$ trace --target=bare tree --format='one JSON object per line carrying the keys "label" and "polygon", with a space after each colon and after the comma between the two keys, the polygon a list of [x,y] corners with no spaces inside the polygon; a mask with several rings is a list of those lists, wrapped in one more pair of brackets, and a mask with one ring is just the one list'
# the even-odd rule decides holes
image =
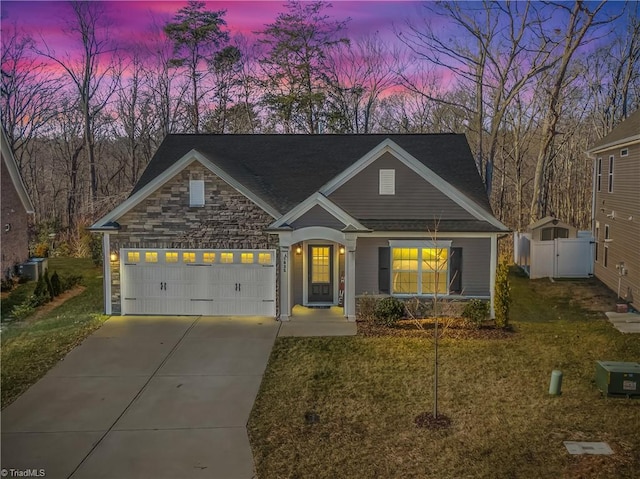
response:
{"label": "bare tree", "polygon": [[79,98],[78,107],[83,115],[83,131],[85,147],[89,165],[91,200],[96,202],[98,191],[98,178],[96,170],[95,141],[95,119],[106,108],[115,88],[115,83],[111,77],[116,67],[114,55],[115,48],[110,40],[106,16],[102,4],[88,1],[75,1],[70,3],[73,15],[67,26],[67,34],[77,41],[81,52],[74,55],[67,53],[61,58],[44,43],[45,49],[38,52],[61,66],[75,87]]}
{"label": "bare tree", "polygon": [[1,60],[0,109],[2,123],[6,130],[10,146],[15,155],[19,168],[24,171],[27,167],[26,163],[28,156],[27,151],[30,143],[47,125],[56,112],[59,78],[47,69],[45,64],[33,56],[34,41],[31,37],[21,34],[15,25],[7,25],[3,30],[3,39],[1,47]]}
{"label": "bare tree", "polygon": [[554,141],[558,133],[557,128],[562,109],[563,91],[567,85],[567,80],[571,77],[569,69],[575,54],[579,47],[583,45],[588,41],[587,34],[590,30],[600,25],[611,22],[612,18],[607,18],[601,21],[596,21],[596,18],[607,2],[603,1],[591,7],[580,1],[575,1],[572,6],[562,3],[555,4],[555,9],[558,14],[568,14],[566,30],[561,33],[561,52],[554,70],[548,73],[548,93],[546,97],[546,106],[541,129],[541,141],[537,157],[530,210],[531,221],[535,221],[545,215],[547,211],[546,195],[544,186],[546,173],[555,153],[553,147]]}

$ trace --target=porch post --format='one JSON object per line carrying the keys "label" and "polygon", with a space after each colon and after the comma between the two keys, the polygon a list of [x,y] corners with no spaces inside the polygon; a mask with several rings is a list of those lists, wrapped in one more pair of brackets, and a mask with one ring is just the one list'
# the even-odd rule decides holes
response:
{"label": "porch post", "polygon": [[356,237],[350,234],[346,234],[346,242],[345,279],[344,316],[350,321],[356,321],[355,286],[355,278],[356,264],[355,260],[356,250]]}
{"label": "porch post", "polygon": [[495,284],[496,278],[497,260],[497,235],[493,234],[491,237],[490,264],[490,318],[495,320]]}
{"label": "porch post", "polygon": [[290,295],[291,285],[291,246],[280,246],[280,315],[279,317],[280,321],[289,321],[291,313]]}
{"label": "porch post", "polygon": [[110,233],[105,232],[102,239],[103,259],[103,266],[104,276],[103,281],[104,303],[104,310],[106,315],[112,315],[112,283],[111,285],[112,277],[111,273],[110,242]]}

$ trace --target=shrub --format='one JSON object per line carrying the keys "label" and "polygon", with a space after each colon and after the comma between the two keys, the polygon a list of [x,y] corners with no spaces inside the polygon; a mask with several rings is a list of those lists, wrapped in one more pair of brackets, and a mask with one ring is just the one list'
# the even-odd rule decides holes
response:
{"label": "shrub", "polygon": [[50,280],[53,294],[53,296],[58,296],[63,292],[62,290],[62,286],[60,278],[57,272],[55,270]]}
{"label": "shrub", "polygon": [[365,294],[358,298],[357,302],[358,309],[357,314],[359,319],[363,320],[370,321],[375,319],[375,315],[376,307],[378,301],[375,297]]}
{"label": "shrub", "polygon": [[49,244],[45,242],[40,242],[38,243],[37,243],[34,249],[34,253],[35,257],[44,258],[49,256]]}
{"label": "shrub", "polygon": [[54,250],[53,254],[57,257],[70,257],[71,255],[71,248],[68,242],[64,241],[57,245],[57,246]]}
{"label": "shrub", "polygon": [[509,280],[509,267],[505,260],[499,264],[496,274],[495,295],[494,303],[495,313],[495,322],[497,327],[504,328],[508,327],[509,323],[509,314],[511,299],[511,290]]}
{"label": "shrub", "polygon": [[465,318],[469,324],[476,328],[479,328],[482,322],[488,318],[489,312],[489,305],[487,302],[477,299],[473,299],[466,303],[464,309],[462,313],[463,318]]}
{"label": "shrub", "polygon": [[403,302],[393,297],[387,297],[382,299],[377,303],[375,311],[375,323],[380,325],[389,326],[393,325],[404,316],[405,309]]}
{"label": "shrub", "polygon": [[55,296],[53,288],[49,275],[48,270],[49,269],[45,270],[43,275],[45,284],[47,289],[47,291],[51,299],[54,299],[56,295]]}
{"label": "shrub", "polygon": [[62,288],[62,292],[66,291],[71,289],[82,282],[83,278],[81,275],[68,275],[70,276],[66,276],[61,279]]}
{"label": "shrub", "polygon": [[35,308],[31,303],[30,298],[24,302],[13,307],[11,314],[12,317],[17,320],[21,320],[29,316],[34,312]]}
{"label": "shrub", "polygon": [[38,279],[35,289],[30,301],[33,307],[39,306],[49,301],[51,297],[50,296],[44,276],[45,275],[41,275]]}

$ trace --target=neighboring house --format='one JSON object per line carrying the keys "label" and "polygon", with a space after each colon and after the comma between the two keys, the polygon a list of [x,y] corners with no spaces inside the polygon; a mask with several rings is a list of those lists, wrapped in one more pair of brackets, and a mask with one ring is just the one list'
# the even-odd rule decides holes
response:
{"label": "neighboring house", "polygon": [[94,224],[91,229],[102,232],[105,257],[105,310],[109,314],[264,315],[288,319],[295,304],[324,307],[343,304],[345,317],[355,320],[356,297],[363,294],[386,294],[404,298],[432,295],[436,291],[452,298],[493,298],[498,238],[509,230],[493,216],[483,185],[464,135],[437,134],[433,135],[168,135],[160,146],[128,199]]}
{"label": "neighboring house", "polygon": [[29,216],[34,214],[34,209],[23,182],[5,131],[3,126],[1,132],[1,143],[0,147],[2,159],[1,174],[1,278],[11,277],[15,270],[15,266],[29,259],[28,238],[28,232]]}
{"label": "neighboring house", "polygon": [[623,299],[640,309],[640,109],[612,129],[610,133],[596,143],[587,153],[594,161],[593,204],[593,233],[596,241],[595,258],[595,275]]}

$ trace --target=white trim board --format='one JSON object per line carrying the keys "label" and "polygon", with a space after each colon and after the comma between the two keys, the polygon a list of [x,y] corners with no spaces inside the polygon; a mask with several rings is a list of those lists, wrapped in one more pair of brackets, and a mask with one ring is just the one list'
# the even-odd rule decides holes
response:
{"label": "white trim board", "polygon": [[175,163],[143,187],[106,215],[93,224],[91,228],[99,228],[110,222],[116,221],[148,197],[158,189],[173,178],[181,171],[196,161],[200,163],[210,171],[253,202],[274,218],[281,217],[280,213],[257,196],[217,166],[201,153],[193,148]]}
{"label": "white trim board", "polygon": [[13,184],[18,195],[27,214],[34,214],[35,210],[32,202],[28,194],[24,183],[19,171],[13,152],[10,148],[7,135],[3,127],[1,127],[1,143],[0,147],[3,158]]}

